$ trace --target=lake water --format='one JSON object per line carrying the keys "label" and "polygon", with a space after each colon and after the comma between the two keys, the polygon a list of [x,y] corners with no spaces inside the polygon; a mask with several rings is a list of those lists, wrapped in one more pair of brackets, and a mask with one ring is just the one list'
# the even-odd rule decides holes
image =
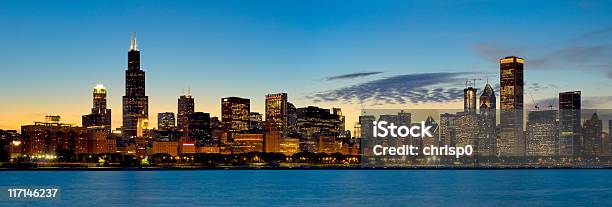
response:
{"label": "lake water", "polygon": [[[146,206],[156,205],[169,206],[279,206],[411,206],[526,206],[612,206],[612,170],[570,170],[566,169],[546,170],[221,170],[171,171],[14,171],[0,172],[0,184],[3,195],[0,199],[0,205],[21,205],[98,206],[133,206],[137,205]],[[56,187],[60,189],[59,198],[49,201],[7,201],[7,187],[34,187]]]}

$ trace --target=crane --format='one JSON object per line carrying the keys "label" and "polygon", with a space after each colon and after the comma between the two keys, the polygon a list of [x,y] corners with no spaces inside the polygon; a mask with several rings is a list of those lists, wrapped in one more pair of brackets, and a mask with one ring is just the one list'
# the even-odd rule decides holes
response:
{"label": "crane", "polygon": [[557,98],[558,94],[555,94],[554,98],[552,99],[550,104],[548,105],[551,110],[553,109],[555,101]]}
{"label": "crane", "polygon": [[534,108],[537,110],[539,110],[539,106],[538,105],[535,101],[532,94],[530,93],[529,93],[531,98],[534,105]]}

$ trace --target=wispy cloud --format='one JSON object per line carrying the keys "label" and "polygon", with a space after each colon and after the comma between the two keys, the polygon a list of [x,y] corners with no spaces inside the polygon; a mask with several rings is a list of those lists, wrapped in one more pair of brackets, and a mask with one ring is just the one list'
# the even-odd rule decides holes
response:
{"label": "wispy cloud", "polygon": [[375,104],[399,104],[414,103],[437,102],[445,102],[457,100],[461,98],[463,94],[463,87],[466,79],[471,79],[475,73],[471,72],[457,72],[453,73],[427,73],[400,75],[384,78],[354,85],[329,91],[318,92],[311,96],[306,97],[316,102],[340,101],[349,103],[358,102],[358,103],[371,102]]}
{"label": "wispy cloud", "polygon": [[612,25],[610,25],[610,26],[584,33],[585,34],[580,35],[570,41],[581,42],[589,42],[593,40],[605,39],[610,38],[612,37]]}
{"label": "wispy cloud", "polygon": [[597,70],[604,72],[612,71],[612,61],[610,58],[612,55],[612,44],[610,41],[612,38],[612,25],[604,28],[584,33],[564,41],[546,47],[536,46],[528,46],[522,45],[522,47],[509,47],[494,43],[478,43],[471,46],[472,51],[477,55],[489,61],[495,61],[503,57],[510,55],[517,55],[524,56],[528,65],[529,70],[557,70],[561,69],[566,70]]}
{"label": "wispy cloud", "polygon": [[376,71],[377,72],[362,72],[352,73],[339,75],[335,76],[327,77],[324,79],[328,81],[334,80],[345,79],[353,79],[363,77],[370,76],[383,73],[384,72],[380,72]]}
{"label": "wispy cloud", "polygon": [[476,54],[485,59],[488,61],[497,61],[501,58],[510,55],[520,53],[525,49],[519,48],[508,48],[501,45],[498,45],[490,43],[479,43],[472,45],[471,48]]}
{"label": "wispy cloud", "polygon": [[581,70],[587,68],[599,68],[595,66],[605,63],[610,58],[609,53],[612,48],[612,45],[597,45],[595,46],[575,46],[562,48],[536,58],[529,60],[530,67],[533,67],[537,69],[556,69],[560,67],[575,67],[575,69]]}
{"label": "wispy cloud", "polygon": [[[587,96],[581,98],[581,108],[586,109],[612,109],[612,96]],[[548,109],[552,104],[553,110],[558,108],[558,95],[554,95],[551,97],[545,98],[532,100],[531,97],[525,97],[525,104],[524,108],[530,110],[535,109],[534,102],[542,109]],[[536,98],[538,97],[533,97]]]}

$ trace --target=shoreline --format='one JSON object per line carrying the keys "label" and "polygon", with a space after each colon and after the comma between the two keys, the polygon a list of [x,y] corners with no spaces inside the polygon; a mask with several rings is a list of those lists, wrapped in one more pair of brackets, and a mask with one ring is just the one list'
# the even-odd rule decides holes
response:
{"label": "shoreline", "polygon": [[432,167],[424,166],[412,167],[362,167],[359,166],[355,167],[81,167],[63,168],[59,167],[39,168],[0,168],[0,171],[184,171],[195,170],[193,171],[208,170],[214,171],[223,170],[608,170],[612,169],[612,166],[584,166],[570,167],[566,166],[562,167],[523,166],[505,167]]}

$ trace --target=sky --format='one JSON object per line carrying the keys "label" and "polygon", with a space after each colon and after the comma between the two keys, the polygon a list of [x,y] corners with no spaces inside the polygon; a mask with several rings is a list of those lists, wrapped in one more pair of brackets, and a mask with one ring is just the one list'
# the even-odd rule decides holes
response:
{"label": "sky", "polygon": [[196,101],[196,109],[219,117],[221,97],[238,96],[251,99],[252,111],[264,113],[264,98],[267,93],[288,92],[289,100],[298,107],[314,105],[326,108],[339,107],[345,112],[349,129],[358,117],[361,108],[462,108],[461,93],[466,80],[475,80],[477,88],[483,88],[486,81],[496,86],[499,81],[499,58],[515,55],[525,59],[525,104],[540,102],[547,105],[559,91],[582,90],[584,108],[612,108],[612,13],[612,1],[454,1],[235,1],[3,1],[0,12],[0,129],[17,129],[23,125],[43,120],[46,114],[61,114],[63,122],[80,124],[81,116],[90,112],[92,88],[97,84],[104,84],[108,91],[109,106],[113,111],[113,127],[121,127],[121,98],[124,94],[124,72],[126,68],[130,34],[136,32],[146,77],[150,124],[155,125],[158,112],[177,112],[177,97],[189,88]]}

